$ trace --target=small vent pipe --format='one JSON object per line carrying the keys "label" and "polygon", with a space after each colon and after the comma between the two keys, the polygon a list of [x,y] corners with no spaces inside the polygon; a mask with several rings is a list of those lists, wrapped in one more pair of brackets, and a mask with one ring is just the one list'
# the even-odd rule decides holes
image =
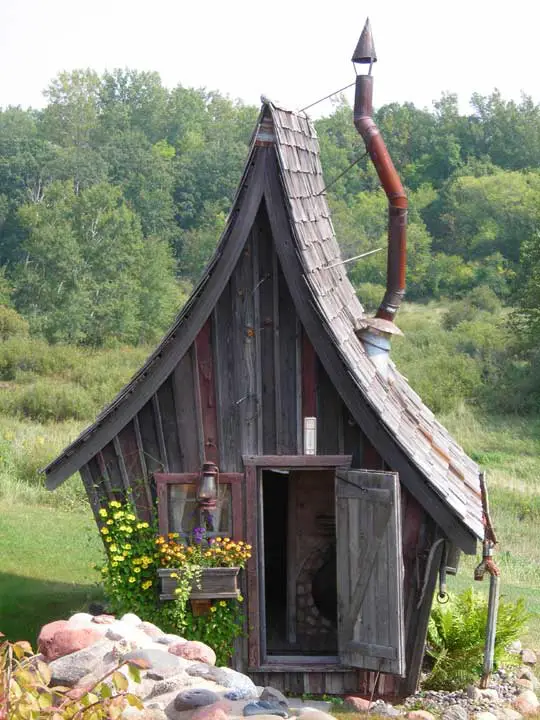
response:
{"label": "small vent pipe", "polygon": [[400,179],[391,159],[383,139],[373,119],[373,77],[371,73],[373,63],[377,60],[369,18],[367,20],[352,58],[355,68],[359,64],[369,64],[369,71],[367,75],[357,75],[354,111],[354,125],[363,139],[389,202],[387,278],[386,291],[375,317],[393,323],[405,293],[406,253],[407,198]]}

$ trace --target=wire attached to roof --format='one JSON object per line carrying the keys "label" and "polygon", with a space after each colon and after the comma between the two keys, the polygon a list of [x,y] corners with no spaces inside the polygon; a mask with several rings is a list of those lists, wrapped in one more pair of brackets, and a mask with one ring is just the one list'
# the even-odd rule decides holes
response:
{"label": "wire attached to roof", "polygon": [[340,179],[346,174],[357,164],[363,159],[367,156],[368,152],[368,150],[356,159],[344,170],[336,177],[321,190],[321,191],[316,194],[316,197],[320,196],[336,183]]}
{"label": "wire attached to roof", "polygon": [[305,112],[306,110],[311,108],[323,101],[328,99],[341,92],[350,88],[356,84],[354,82],[342,88],[341,88],[330,94],[318,100],[299,110],[299,112]]}

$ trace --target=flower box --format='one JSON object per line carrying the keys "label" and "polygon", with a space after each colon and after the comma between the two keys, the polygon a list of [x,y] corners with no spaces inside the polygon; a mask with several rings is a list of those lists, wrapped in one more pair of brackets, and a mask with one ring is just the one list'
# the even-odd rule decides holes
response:
{"label": "flower box", "polygon": [[[190,600],[201,600],[238,598],[240,594],[238,586],[238,578],[240,567],[213,567],[202,569],[200,583],[194,587],[190,595]],[[169,568],[161,568],[157,570],[161,583],[160,601],[175,599],[175,589],[177,585],[177,579],[171,576],[179,573],[179,569]]]}

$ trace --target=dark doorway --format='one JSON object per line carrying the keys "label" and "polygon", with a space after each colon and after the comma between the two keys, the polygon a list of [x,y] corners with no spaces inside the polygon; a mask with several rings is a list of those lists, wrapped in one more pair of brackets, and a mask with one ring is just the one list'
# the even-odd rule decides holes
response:
{"label": "dark doorway", "polygon": [[291,470],[262,470],[265,601],[266,631],[266,649],[269,656],[335,655],[337,651],[337,605],[334,480],[334,470]]}

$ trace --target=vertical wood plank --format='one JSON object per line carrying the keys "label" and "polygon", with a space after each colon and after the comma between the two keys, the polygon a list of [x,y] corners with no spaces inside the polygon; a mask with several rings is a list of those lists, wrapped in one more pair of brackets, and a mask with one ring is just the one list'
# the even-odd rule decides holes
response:
{"label": "vertical wood plank", "polygon": [[313,347],[305,331],[302,331],[302,411],[303,417],[315,417],[317,414],[316,395],[317,377],[317,358]]}
{"label": "vertical wood plank", "polygon": [[261,224],[259,237],[260,241],[258,250],[259,272],[259,295],[260,315],[259,336],[261,352],[262,410],[261,424],[263,429],[263,454],[277,454],[276,435],[276,415],[274,334],[274,262],[273,241],[269,234],[267,225]]}
{"label": "vertical wood plank", "polygon": [[[153,409],[151,401],[148,401],[138,413],[139,424],[143,449],[149,476],[156,471],[163,471],[164,467],[161,460]],[[154,497],[155,488],[152,483],[151,488]]]}
{"label": "vertical wood plank", "polygon": [[176,420],[177,414],[174,399],[173,378],[172,373],[161,386],[157,393],[157,397],[160,411],[164,445],[167,458],[168,468],[170,472],[179,472],[182,468],[181,448],[180,448],[178,428]]}
{"label": "vertical wood plank", "polygon": [[236,390],[237,394],[236,403],[238,407],[239,417],[240,448],[242,455],[252,453],[257,446],[258,400],[256,393],[255,364],[256,366],[254,334],[255,335],[253,314],[254,310],[252,280],[253,282],[252,263],[252,244],[250,235],[232,278],[234,291],[234,312],[233,323]]}
{"label": "vertical wood plank", "polygon": [[151,494],[147,490],[145,471],[141,465],[141,455],[137,440],[136,422],[132,421],[125,426],[118,436],[118,440],[133,499],[138,515],[141,520],[149,521],[153,513]]}
{"label": "vertical wood plank", "polygon": [[102,521],[99,515],[99,510],[101,506],[101,499],[97,488],[94,484],[93,478],[87,465],[83,465],[79,471],[82,481],[86,491],[89,502],[93,512],[96,522],[100,527]]}
{"label": "vertical wood plank", "polygon": [[241,454],[238,441],[238,407],[236,403],[237,395],[235,387],[235,359],[233,349],[234,342],[233,323],[233,295],[232,282],[228,282],[214,310],[213,324],[216,340],[214,348],[217,386],[217,402],[219,407],[218,422],[221,470],[228,472],[240,471],[242,467]]}
{"label": "vertical wood plank", "polygon": [[338,454],[340,445],[338,435],[340,424],[340,416],[342,412],[342,402],[336,390],[330,380],[321,363],[317,360],[317,454]]}
{"label": "vertical wood plank", "polygon": [[301,322],[296,314],[296,354],[295,358],[296,380],[296,425],[297,435],[296,452],[303,455],[303,420],[302,405],[303,401],[302,392],[303,381],[302,376],[302,334],[303,332]]}
{"label": "vertical wood plank", "polygon": [[159,533],[166,536],[169,531],[169,510],[168,485],[164,482],[157,482],[157,494],[159,510],[158,516],[159,528]]}
{"label": "vertical wood plank", "polygon": [[163,424],[160,405],[157,393],[152,396],[152,407],[154,415],[154,419],[158,442],[160,459],[165,472],[169,472],[169,465],[163,428]]}
{"label": "vertical wood plank", "polygon": [[280,423],[281,427],[281,436],[279,440],[281,454],[295,454],[297,450],[297,428],[296,424],[297,408],[296,367],[296,313],[284,275],[279,266],[279,349],[281,401]]}
{"label": "vertical wood plank", "polygon": [[148,470],[143,445],[139,420],[139,416],[138,414],[134,416],[133,423],[138,456],[141,470],[141,474],[143,485],[144,493],[149,511],[153,508],[153,500]]}
{"label": "vertical wood plank", "polygon": [[252,285],[253,289],[252,293],[253,299],[253,338],[255,357],[255,387],[257,418],[257,437],[256,444],[258,454],[263,454],[263,424],[262,401],[262,368],[261,345],[261,322],[260,299],[260,286],[264,281],[264,275],[260,279],[259,272],[259,250],[261,239],[261,235],[260,222],[255,222],[252,232]]}
{"label": "vertical wood plank", "polygon": [[200,468],[200,459],[198,423],[195,396],[195,381],[191,349],[181,359],[174,370],[172,378],[172,384],[176,414],[176,420],[181,456],[181,471],[186,472],[197,472]]}
{"label": "vertical wood plank", "polygon": [[253,667],[259,667],[261,663],[259,626],[259,565],[260,559],[259,554],[257,524],[258,488],[257,468],[251,465],[246,468],[246,535],[248,543],[252,546],[252,555],[247,564],[246,572],[247,580],[248,634],[248,666]]}
{"label": "vertical wood plank", "polygon": [[281,393],[281,372],[280,331],[279,300],[279,268],[277,254],[274,246],[272,246],[272,315],[273,339],[274,390],[275,427],[276,443],[276,450],[277,454],[284,454],[281,447],[282,437],[282,417],[281,410],[282,406]]}
{"label": "vertical wood plank", "polygon": [[132,501],[132,490],[130,481],[128,475],[126,465],[124,459],[123,453],[118,436],[113,437],[113,445],[117,460],[121,478],[124,490],[127,497]]}
{"label": "vertical wood plank", "polygon": [[195,342],[197,362],[202,420],[204,455],[204,460],[215,463],[219,468],[220,462],[218,443],[218,428],[214,374],[214,368],[212,344],[212,322],[210,317],[198,334]]}
{"label": "vertical wood plank", "polygon": [[[95,458],[88,462],[92,471],[94,482],[100,482],[104,487],[108,500],[115,500],[115,493],[112,486],[108,471],[106,466],[106,462],[101,451],[96,454]],[[95,470],[97,467],[97,473]]]}
{"label": "vertical wood plank", "polygon": [[121,501],[127,499],[127,497],[114,445],[110,441],[102,450],[98,457],[98,461],[100,464],[100,468],[104,474],[104,479],[106,483],[108,477],[113,494],[117,500]]}

